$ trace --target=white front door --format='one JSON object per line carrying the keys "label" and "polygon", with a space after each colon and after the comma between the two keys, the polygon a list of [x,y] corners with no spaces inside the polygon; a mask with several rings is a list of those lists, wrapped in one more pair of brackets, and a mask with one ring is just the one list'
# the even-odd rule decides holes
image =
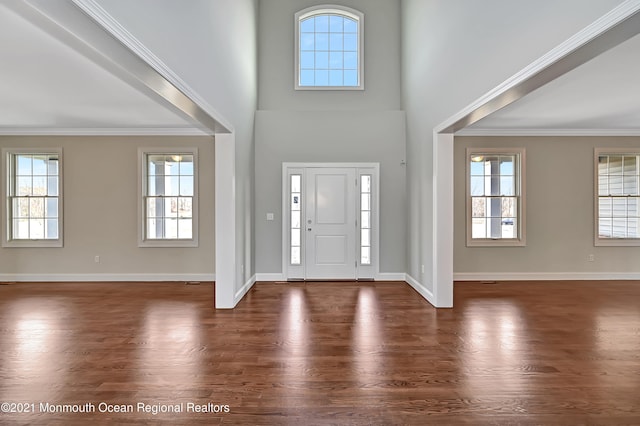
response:
{"label": "white front door", "polygon": [[375,163],[283,163],[283,277],[288,280],[335,280],[374,279],[378,271],[378,186],[379,165]]}
{"label": "white front door", "polygon": [[306,272],[306,279],[356,279],[356,172],[354,168],[307,168],[306,173],[306,183],[305,224],[303,229]]}

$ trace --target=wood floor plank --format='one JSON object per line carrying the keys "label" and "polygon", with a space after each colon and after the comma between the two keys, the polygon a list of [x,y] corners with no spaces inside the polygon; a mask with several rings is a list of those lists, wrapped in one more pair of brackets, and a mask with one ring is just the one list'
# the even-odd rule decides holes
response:
{"label": "wood floor plank", "polygon": [[[186,285],[175,283],[25,283],[0,286],[0,403],[14,403],[13,409],[35,408],[32,413],[0,413],[0,424],[49,425],[54,424],[319,424],[410,424],[450,424],[457,425],[508,424],[538,425],[597,424],[609,425],[640,424],[640,282],[507,282],[494,284],[455,283],[453,309],[435,310],[405,283],[257,283],[235,310],[213,311],[214,284]],[[62,412],[93,404],[94,413]],[[201,410],[229,406],[229,412],[194,412],[196,405]],[[157,412],[178,406],[182,412]],[[132,412],[112,412],[131,406]]]}

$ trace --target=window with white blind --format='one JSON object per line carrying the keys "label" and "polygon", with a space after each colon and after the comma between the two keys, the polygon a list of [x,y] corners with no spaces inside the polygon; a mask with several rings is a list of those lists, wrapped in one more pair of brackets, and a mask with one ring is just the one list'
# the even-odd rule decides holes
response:
{"label": "window with white blind", "polygon": [[524,207],[525,193],[524,176],[525,152],[522,148],[496,149],[483,149],[469,148],[466,153],[467,175],[467,246],[525,246],[525,211]]}
{"label": "window with white blind", "polygon": [[62,247],[63,243],[62,220],[62,149],[4,149],[2,155],[6,165],[6,171],[7,185],[3,185],[3,197],[6,222],[3,227],[3,247]]}
{"label": "window with white blind", "polygon": [[596,149],[595,160],[596,191],[595,210],[596,225],[595,240],[595,245],[640,245],[640,150],[612,150]]}
{"label": "window with white blind", "polygon": [[140,215],[141,219],[139,245],[145,247],[196,247],[198,243],[198,222],[197,163],[197,149],[181,149],[141,149],[139,153],[141,169],[140,200]]}

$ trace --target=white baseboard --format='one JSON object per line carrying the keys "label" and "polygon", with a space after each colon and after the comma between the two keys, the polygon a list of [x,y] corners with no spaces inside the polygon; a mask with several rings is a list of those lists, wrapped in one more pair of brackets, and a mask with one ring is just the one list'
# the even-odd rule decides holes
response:
{"label": "white baseboard", "polygon": [[430,303],[434,306],[436,306],[435,301],[435,297],[433,293],[418,281],[410,275],[406,273],[405,277],[405,281],[412,287],[420,294]]}
{"label": "white baseboard", "polygon": [[454,273],[454,281],[570,281],[574,280],[579,281],[620,280],[640,280],[640,272],[633,273],[603,272],[580,272],[578,273]]}
{"label": "white baseboard", "polygon": [[256,281],[256,276],[255,274],[234,294],[235,302],[234,306],[245,296],[248,291],[252,288]]}
{"label": "white baseboard", "polygon": [[287,281],[282,273],[257,273],[256,276],[256,281],[276,282],[277,281]]}
{"label": "white baseboard", "polygon": [[[274,282],[281,281],[286,281],[286,279],[282,273],[256,273],[256,281]],[[405,273],[378,273],[375,279],[378,281],[405,281],[406,275]]]}
{"label": "white baseboard", "polygon": [[126,281],[137,282],[184,282],[207,281],[215,281],[215,274],[0,274],[0,282],[122,282]]}
{"label": "white baseboard", "polygon": [[406,274],[404,273],[378,273],[376,277],[377,282],[378,281],[406,281]]}

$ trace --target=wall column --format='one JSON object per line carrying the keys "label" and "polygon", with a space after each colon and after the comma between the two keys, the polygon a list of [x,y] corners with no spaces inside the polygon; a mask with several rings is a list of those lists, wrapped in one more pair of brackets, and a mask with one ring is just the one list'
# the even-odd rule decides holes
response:
{"label": "wall column", "polygon": [[235,307],[235,282],[236,276],[235,272],[236,258],[236,239],[235,160],[235,134],[215,134],[215,141],[215,255],[215,270],[216,274],[215,295],[215,309],[229,309]]}

